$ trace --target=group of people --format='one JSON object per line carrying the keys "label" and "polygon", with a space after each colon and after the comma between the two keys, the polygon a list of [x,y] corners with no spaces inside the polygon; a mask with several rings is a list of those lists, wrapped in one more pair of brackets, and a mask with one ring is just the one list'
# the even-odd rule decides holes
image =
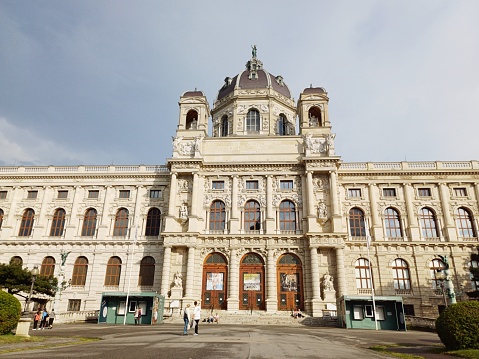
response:
{"label": "group of people", "polygon": [[195,301],[194,304],[193,313],[191,313],[190,308],[190,304],[187,304],[183,312],[184,326],[183,335],[188,335],[188,329],[193,327],[194,325],[194,335],[198,335],[198,328],[201,317],[201,309],[197,301]]}
{"label": "group of people", "polygon": [[298,308],[294,310],[293,309],[292,316],[294,318],[302,318],[303,316],[303,315],[300,309]]}
{"label": "group of people", "polygon": [[[55,318],[55,313],[53,309],[50,313],[44,308],[43,310],[39,309],[35,315],[34,318],[33,326],[33,330],[35,330],[52,329],[54,320]],[[40,323],[39,327],[38,323]]]}

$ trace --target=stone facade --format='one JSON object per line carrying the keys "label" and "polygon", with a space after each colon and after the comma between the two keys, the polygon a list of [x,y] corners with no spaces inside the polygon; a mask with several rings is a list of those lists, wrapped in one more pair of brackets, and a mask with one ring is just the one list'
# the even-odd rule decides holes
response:
{"label": "stone facade", "polygon": [[322,88],[306,88],[295,103],[282,77],[269,74],[254,54],[243,72],[233,78],[226,78],[211,111],[206,98],[201,91],[186,92],[180,97],[178,126],[172,145],[172,155],[165,166],[116,166],[0,167],[0,206],[2,217],[0,236],[0,262],[7,263],[14,258],[30,269],[37,264],[43,274],[55,275],[64,284],[52,304],[59,313],[100,309],[101,292],[158,292],[164,295],[169,309],[181,308],[184,302],[200,301],[205,309],[239,312],[252,310],[269,312],[288,311],[298,307],[310,315],[319,316],[334,305],[337,297],[348,294],[372,295],[368,263],[370,259],[374,288],[377,295],[402,295],[408,312],[420,316],[434,316],[444,301],[436,276],[439,255],[447,255],[454,285],[462,292],[476,288],[469,278],[470,254],[478,246],[477,228],[479,188],[479,161],[440,162],[344,163],[335,151],[328,110],[329,94]]}

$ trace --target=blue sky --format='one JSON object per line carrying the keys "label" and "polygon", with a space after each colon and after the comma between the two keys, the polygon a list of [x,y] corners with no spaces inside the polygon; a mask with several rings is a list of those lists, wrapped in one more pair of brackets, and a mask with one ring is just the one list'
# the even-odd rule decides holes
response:
{"label": "blue sky", "polygon": [[215,1],[29,0],[0,0],[0,165],[164,164],[171,155],[171,138],[175,133],[179,113],[177,100],[185,90],[204,90],[211,107],[226,75],[232,77],[243,70],[251,55],[251,45],[256,44],[265,69],[275,75],[282,75],[296,100],[303,89],[311,85],[325,87],[330,97],[330,118],[336,137],[336,151],[345,162],[388,161],[479,160],[479,64],[479,1],[408,0],[396,1],[243,1],[239,2]]}

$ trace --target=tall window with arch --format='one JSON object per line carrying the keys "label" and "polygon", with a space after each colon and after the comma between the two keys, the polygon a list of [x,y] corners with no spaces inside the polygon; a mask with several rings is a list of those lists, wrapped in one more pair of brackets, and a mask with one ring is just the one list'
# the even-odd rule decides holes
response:
{"label": "tall window with arch", "polygon": [[351,208],[349,212],[349,225],[350,235],[353,237],[365,237],[366,235],[365,222],[364,212],[360,209],[355,207],[356,208]]}
{"label": "tall window with arch", "polygon": [[64,209],[60,208],[55,210],[52,220],[51,228],[50,232],[50,236],[62,236],[64,230],[66,218],[66,213]]}
{"label": "tall window with arch", "polygon": [[245,125],[246,132],[251,133],[258,133],[260,130],[260,115],[258,110],[253,109],[248,111],[246,118]]}
{"label": "tall window with arch", "polygon": [[71,285],[74,286],[85,286],[86,282],[87,275],[88,269],[88,260],[85,256],[80,256],[75,260],[71,281]]}
{"label": "tall window with arch", "polygon": [[140,267],[138,283],[139,286],[153,286],[154,282],[155,266],[155,259],[150,256],[146,256],[141,260]]}
{"label": "tall window with arch", "polygon": [[119,286],[120,281],[121,269],[122,262],[120,258],[116,256],[109,258],[109,260],[107,266],[104,285],[107,286]]}
{"label": "tall window with arch", "polygon": [[356,285],[357,289],[372,289],[371,277],[370,275],[369,260],[365,258],[360,258],[356,261],[355,266]]}
{"label": "tall window with arch", "polygon": [[422,207],[419,213],[419,220],[423,238],[438,238],[439,236],[437,224],[437,220],[434,212],[430,209],[426,207]]}
{"label": "tall window with arch", "polygon": [[94,208],[91,208],[87,209],[84,215],[81,236],[84,236],[91,237],[95,235],[97,220],[97,212]]}
{"label": "tall window with arch", "polygon": [[21,222],[18,236],[23,237],[21,236],[28,237],[32,234],[34,219],[35,213],[33,209],[29,208],[23,212],[23,213]]}
{"label": "tall window with arch", "polygon": [[246,202],[244,209],[244,229],[247,231],[260,230],[261,225],[260,224],[261,219],[260,206],[258,202],[254,200],[249,200],[251,201]]}
{"label": "tall window with arch", "polygon": [[55,260],[52,256],[48,256],[43,259],[40,270],[39,275],[45,277],[49,278],[54,276],[55,266]]}
{"label": "tall window with arch", "polygon": [[155,237],[159,236],[160,232],[161,224],[161,213],[159,209],[157,208],[151,208],[148,212],[147,217],[145,233],[145,236],[155,236]]}
{"label": "tall window with arch", "polygon": [[113,236],[126,236],[128,231],[129,211],[125,208],[121,208],[116,212],[114,227]]}
{"label": "tall window with arch", "polygon": [[229,116],[225,115],[221,118],[220,127],[220,136],[223,137],[227,137],[229,133],[229,122],[228,117]]}
{"label": "tall window with arch", "polygon": [[400,258],[396,258],[392,263],[393,279],[394,288],[397,290],[411,290],[410,272],[408,263],[404,260]]}
{"label": "tall window with arch", "polygon": [[475,228],[473,224],[473,218],[471,213],[467,208],[461,207],[456,210],[456,223],[459,234],[459,237],[464,238],[477,238],[477,233]]}
{"label": "tall window with arch", "polygon": [[224,230],[225,228],[226,216],[226,212],[225,205],[222,201],[216,200],[211,204],[210,210],[209,227],[210,230],[218,231],[219,230]]}
{"label": "tall window with arch", "polygon": [[277,121],[277,131],[278,135],[283,136],[291,135],[295,133],[292,133],[290,125],[285,115],[284,114],[280,114]]}
{"label": "tall window with arch", "polygon": [[442,279],[438,276],[438,273],[445,269],[445,266],[442,260],[435,258],[429,263],[430,275],[431,283],[434,290],[441,288]]}
{"label": "tall window with arch", "polygon": [[23,259],[19,256],[15,256],[11,258],[9,263],[11,264],[9,265],[14,265],[23,266]]}
{"label": "tall window with arch", "polygon": [[479,271],[479,260],[472,259],[469,264],[470,274],[469,272],[470,278],[470,280],[472,291],[479,291],[479,275],[477,274]]}
{"label": "tall window with arch", "polygon": [[385,209],[384,213],[384,217],[386,236],[389,238],[402,238],[403,236],[402,229],[399,212],[395,209],[390,207]]}
{"label": "tall window with arch", "polygon": [[280,203],[279,210],[279,220],[280,230],[285,231],[296,231],[296,209],[295,204],[289,200],[285,200]]}

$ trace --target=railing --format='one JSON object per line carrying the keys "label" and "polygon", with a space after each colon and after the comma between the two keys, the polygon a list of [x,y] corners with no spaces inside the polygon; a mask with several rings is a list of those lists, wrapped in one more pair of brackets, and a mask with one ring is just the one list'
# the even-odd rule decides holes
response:
{"label": "railing", "polygon": [[412,289],[395,289],[396,296],[397,295],[413,295],[413,293]]}
{"label": "railing", "polygon": [[372,289],[370,288],[358,288],[357,291],[358,295],[372,295]]}
{"label": "railing", "polygon": [[148,166],[140,165],[123,166],[105,165],[93,165],[91,166],[12,166],[0,167],[0,173],[58,173],[91,172],[158,172],[169,172],[168,166],[160,165],[152,165]]}
{"label": "railing", "polygon": [[479,169],[479,161],[449,161],[447,162],[438,161],[434,162],[380,162],[376,163],[372,162],[362,162],[342,163],[339,170],[356,170],[360,171],[369,170],[414,170],[421,171],[419,170],[455,169],[459,170],[470,169]]}

